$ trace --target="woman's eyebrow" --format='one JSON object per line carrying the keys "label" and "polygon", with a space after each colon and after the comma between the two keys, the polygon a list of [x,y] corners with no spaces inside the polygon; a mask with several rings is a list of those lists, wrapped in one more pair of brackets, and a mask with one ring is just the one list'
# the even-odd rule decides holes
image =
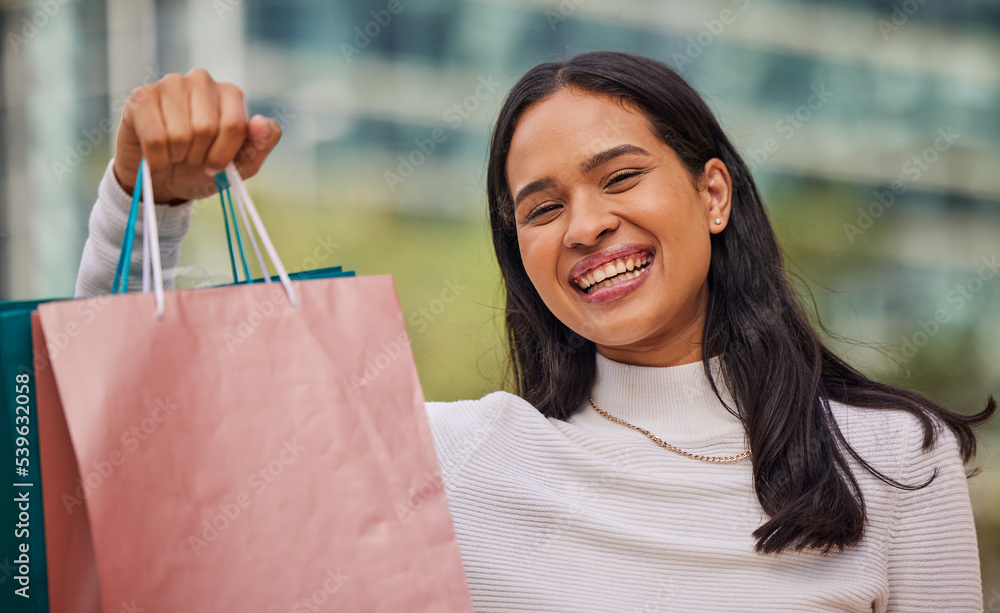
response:
{"label": "woman's eyebrow", "polygon": [[590,159],[581,164],[581,172],[586,173],[611,160],[622,155],[635,154],[650,155],[646,150],[638,146],[630,144],[622,144],[603,151],[596,154]]}
{"label": "woman's eyebrow", "polygon": [[543,178],[530,183],[520,190],[518,192],[514,199],[514,207],[516,208],[523,199],[537,192],[554,187],[555,187],[555,181],[550,178]]}

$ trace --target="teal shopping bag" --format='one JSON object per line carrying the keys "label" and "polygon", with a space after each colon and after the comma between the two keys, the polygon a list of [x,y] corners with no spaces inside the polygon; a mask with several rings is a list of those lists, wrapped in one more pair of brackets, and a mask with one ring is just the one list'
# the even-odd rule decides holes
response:
{"label": "teal shopping bag", "polygon": [[35,364],[32,347],[31,314],[42,301],[0,302],[0,465],[5,473],[0,480],[0,593],[0,611],[7,613],[49,613],[39,446],[37,432],[35,390],[35,368],[46,368],[44,364]]}

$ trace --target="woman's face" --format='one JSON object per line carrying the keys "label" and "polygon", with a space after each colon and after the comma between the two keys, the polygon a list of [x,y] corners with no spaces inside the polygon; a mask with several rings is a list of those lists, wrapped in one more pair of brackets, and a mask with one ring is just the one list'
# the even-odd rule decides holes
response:
{"label": "woman's face", "polygon": [[641,111],[604,96],[566,87],[529,108],[517,122],[505,168],[514,204],[520,253],[529,278],[547,307],[568,327],[596,344],[599,352],[615,361],[661,367],[701,360],[700,344],[708,298],[707,275],[711,254],[710,235],[724,230],[728,220],[732,181],[723,162],[715,158],[706,163],[697,186],[671,148],[661,141]]}

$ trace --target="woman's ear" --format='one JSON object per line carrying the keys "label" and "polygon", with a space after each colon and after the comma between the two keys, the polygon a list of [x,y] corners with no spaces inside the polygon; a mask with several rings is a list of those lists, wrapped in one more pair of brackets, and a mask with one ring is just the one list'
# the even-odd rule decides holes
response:
{"label": "woman's ear", "polygon": [[705,164],[700,183],[700,193],[706,208],[706,213],[708,217],[709,231],[714,234],[721,232],[728,224],[732,195],[732,182],[727,166],[718,158],[712,158]]}

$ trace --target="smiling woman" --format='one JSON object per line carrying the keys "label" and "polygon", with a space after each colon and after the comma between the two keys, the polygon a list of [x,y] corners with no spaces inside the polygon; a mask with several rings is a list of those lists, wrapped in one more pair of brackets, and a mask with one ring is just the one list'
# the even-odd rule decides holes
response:
{"label": "smiling woman", "polygon": [[[500,112],[492,140],[487,181],[492,237],[504,282],[510,362],[518,394],[496,392],[476,401],[426,404],[442,476],[474,603],[481,611],[825,611],[957,613],[983,611],[979,564],[964,464],[975,455],[974,429],[997,411],[992,396],[981,413],[969,416],[951,411],[916,393],[870,380],[825,347],[793,294],[763,204],[747,167],[699,96],[676,72],[656,61],[624,53],[596,52],[533,68],[513,87]],[[126,111],[119,134],[118,154],[102,182],[78,279],[79,296],[108,292],[129,204],[127,182],[144,154],[150,162],[155,192],[174,205],[160,210],[162,260],[175,263],[192,214],[189,199],[212,191],[211,175],[234,159],[246,177],[256,172],[281,135],[273,120],[245,117],[241,91],[197,71],[149,85]]]}
{"label": "smiling woman", "polygon": [[[609,369],[606,361],[667,371],[701,361],[711,390],[742,426],[748,451],[729,457],[697,457],[721,463],[751,456],[753,488],[765,519],[753,532],[760,554],[812,550],[829,554],[866,548],[884,518],[874,517],[872,499],[862,481],[870,478],[903,492],[917,492],[947,478],[960,506],[958,516],[929,506],[890,532],[921,534],[920,524],[951,524],[950,555],[926,541],[905,563],[889,554],[901,546],[889,539],[880,545],[889,570],[884,599],[872,599],[872,610],[973,611],[982,609],[975,541],[962,471],[953,470],[976,453],[972,427],[987,421],[997,408],[991,396],[984,411],[972,417],[955,413],[914,392],[873,382],[825,348],[795,299],[781,261],[780,252],[750,172],[698,94],[673,70],[653,60],[621,53],[597,52],[535,67],[514,86],[501,111],[492,141],[488,185],[494,244],[506,286],[508,341],[519,394],[548,417],[571,421],[590,407],[614,423],[632,428],[668,449],[693,456],[611,413],[643,415],[620,397],[604,403],[610,414],[593,401]],[[898,449],[912,462],[930,462],[933,472],[886,471],[885,459],[858,447],[863,437],[850,433],[846,410],[853,424],[877,439],[896,437],[906,427],[919,449]],[[942,556],[965,566],[953,577],[923,582],[923,573],[942,563]],[[682,411],[695,424],[702,418],[693,407],[667,407],[669,398],[654,397],[652,411]],[[936,463],[944,458],[951,464],[950,478]],[[941,447],[954,447],[958,448],[941,457]]]}
{"label": "smiling woman", "polygon": [[710,236],[723,230],[729,214],[732,185],[726,165],[716,158],[707,161],[697,185],[671,148],[654,133],[648,120],[636,107],[574,88],[564,88],[523,113],[508,149],[507,174],[512,190],[520,256],[528,277],[549,310],[571,330],[593,342],[612,360],[642,365],[661,366],[692,362],[701,359],[701,336],[708,299],[707,276],[711,254]]}

